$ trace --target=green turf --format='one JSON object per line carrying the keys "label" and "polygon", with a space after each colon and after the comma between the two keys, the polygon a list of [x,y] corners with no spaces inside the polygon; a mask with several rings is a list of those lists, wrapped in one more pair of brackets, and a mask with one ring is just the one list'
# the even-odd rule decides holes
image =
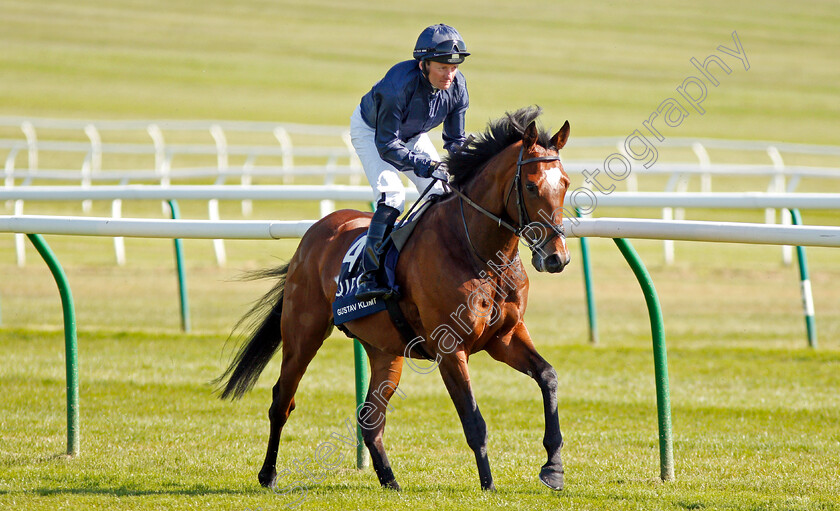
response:
{"label": "green turf", "polygon": [[545,106],[547,123],[557,126],[569,118],[575,135],[630,135],[666,98],[679,96],[675,90],[687,77],[700,74],[688,61],[693,57],[703,61],[721,45],[734,49],[731,33],[737,31],[751,67],[747,71],[734,57],[723,56],[733,72],[719,77],[719,87],[709,87],[704,116],[694,111],[680,127],[663,130],[663,136],[707,136],[839,144],[840,72],[835,60],[840,48],[840,18],[834,0],[793,3],[776,0],[673,2],[661,0],[628,3],[518,2],[463,0],[453,8],[375,1],[278,1],[168,0],[95,2],[91,0],[2,0],[0,24],[0,114],[51,117],[113,118],[246,119],[345,125],[359,99],[393,62],[409,58],[417,35],[424,26],[444,20],[460,29],[474,55],[463,66],[472,96],[467,128],[478,129],[501,112],[534,103]]}
{"label": "green turf", "polygon": [[[218,374],[218,337],[89,333],[82,336],[82,453],[77,459],[62,458],[64,418],[62,403],[63,386],[58,333],[11,330],[1,334],[9,366],[3,370],[3,472],[0,500],[6,508],[41,509],[198,509],[277,508],[305,496],[304,509],[377,509],[381,508],[456,509],[500,508],[627,509],[837,509],[840,410],[836,398],[840,360],[835,351],[807,352],[803,349],[721,348],[676,348],[671,350],[677,482],[657,483],[655,416],[649,351],[643,347],[623,345],[595,349],[561,343],[543,343],[543,353],[558,365],[561,387],[560,416],[566,439],[567,490],[556,494],[541,486],[535,477],[544,455],[541,447],[542,421],[536,385],[480,355],[472,363],[474,386],[490,431],[489,449],[499,492],[486,496],[478,488],[473,459],[467,449],[454,412],[436,375],[407,374],[402,386],[407,398],[395,401],[387,435],[392,461],[405,490],[400,495],[380,490],[372,472],[352,470],[353,452],[346,446],[343,463],[336,470],[314,470],[321,482],[286,497],[258,489],[255,479],[264,447],[269,380],[241,402],[233,404],[212,400],[204,382]],[[282,470],[308,458],[353,412],[349,341],[328,341],[300,391],[299,408],[286,430],[278,464]]]}
{"label": "green turf", "polygon": [[[840,277],[836,256],[831,249],[810,249],[820,350],[806,349],[795,268],[783,267],[776,247],[677,243],[677,265],[663,266],[660,242],[635,242],[660,292],[668,338],[675,439],[676,482],[658,484],[658,448],[649,328],[639,287],[609,240],[591,240],[602,345],[588,347],[579,263],[558,276],[529,273],[533,281],[527,322],[538,347],[560,374],[560,416],[566,440],[567,489],[557,495],[535,481],[543,460],[540,397],[534,382],[479,354],[470,366],[477,398],[488,423],[490,457],[499,492],[483,495],[454,410],[437,375],[420,375],[407,370],[388,423],[386,441],[403,493],[381,492],[372,471],[355,472],[349,446],[339,469],[315,472],[326,479],[307,488],[303,509],[480,509],[491,508],[536,509],[839,509],[840,403],[836,393],[840,380],[840,290],[831,284]],[[281,508],[304,494],[282,497],[258,488],[255,477],[264,453],[270,388],[280,366],[274,360],[255,390],[239,403],[218,402],[206,383],[222,371],[234,346],[224,340],[236,319],[268,284],[233,281],[239,270],[269,265],[291,254],[293,242],[228,242],[229,269],[215,268],[209,241],[187,243],[188,276],[195,334],[178,334],[177,298],[169,242],[132,240],[125,269],[112,265],[109,239],[46,237],[64,262],[76,299],[79,321],[82,452],[75,460],[60,456],[65,447],[63,348],[57,292],[44,266],[32,256],[24,269],[16,269],[9,257],[0,268],[3,321],[0,343],[6,362],[0,370],[2,439],[0,451],[0,506],[30,509],[211,509]],[[298,406],[283,437],[278,467],[291,469],[314,452],[353,412],[353,397],[350,341],[334,334],[316,358],[299,392]],[[11,239],[5,238],[1,253],[12,254]]]}

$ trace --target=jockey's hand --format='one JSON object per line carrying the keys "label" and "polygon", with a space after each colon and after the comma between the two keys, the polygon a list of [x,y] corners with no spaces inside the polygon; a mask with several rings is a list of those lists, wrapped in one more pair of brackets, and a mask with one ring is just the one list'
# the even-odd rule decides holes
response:
{"label": "jockey's hand", "polygon": [[437,162],[431,174],[431,177],[448,183],[450,178],[447,165],[442,162]]}
{"label": "jockey's hand", "polygon": [[452,152],[459,152],[465,149],[470,146],[470,144],[474,141],[475,137],[472,133],[456,148],[454,148]]}

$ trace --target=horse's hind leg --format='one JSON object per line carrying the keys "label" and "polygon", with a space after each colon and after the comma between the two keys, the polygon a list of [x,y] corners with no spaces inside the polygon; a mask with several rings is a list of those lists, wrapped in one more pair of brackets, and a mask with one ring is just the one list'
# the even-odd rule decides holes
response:
{"label": "horse's hind leg", "polygon": [[390,355],[375,349],[367,349],[371,365],[371,375],[369,388],[364,405],[358,411],[357,418],[361,428],[363,439],[370,453],[373,466],[382,487],[396,490],[400,489],[392,470],[384,448],[383,437],[385,425],[385,417],[389,402],[396,391],[404,399],[404,393],[397,389],[401,376],[403,361],[402,357]]}
{"label": "horse's hind leg", "polygon": [[322,312],[317,311],[318,307],[307,308],[306,312],[302,317],[287,297],[283,316],[282,329],[283,346],[280,376],[272,391],[272,403],[269,409],[270,431],[265,461],[258,475],[259,483],[266,487],[271,486],[276,477],[276,463],[282,429],[295,405],[294,397],[300,382],[309,364],[322,345],[331,328],[328,305]]}

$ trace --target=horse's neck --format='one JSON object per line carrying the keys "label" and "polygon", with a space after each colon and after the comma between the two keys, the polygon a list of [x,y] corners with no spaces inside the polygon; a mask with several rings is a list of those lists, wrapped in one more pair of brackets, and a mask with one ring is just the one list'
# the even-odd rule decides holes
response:
{"label": "horse's neck", "polygon": [[[457,197],[440,205],[449,209],[441,217],[451,219],[450,226],[455,226],[456,238],[462,242],[479,270],[487,270],[488,263],[496,263],[514,260],[517,254],[519,239],[509,230]],[[489,211],[500,217],[506,216],[503,196],[505,192],[492,184],[493,179],[482,179],[479,174],[462,190],[466,196]],[[465,234],[465,225],[469,235]],[[488,166],[493,164],[492,160]]]}

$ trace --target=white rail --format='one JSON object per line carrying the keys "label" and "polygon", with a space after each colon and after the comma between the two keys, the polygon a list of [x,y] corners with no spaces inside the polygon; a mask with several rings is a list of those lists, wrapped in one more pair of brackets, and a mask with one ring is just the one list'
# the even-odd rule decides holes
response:
{"label": "white rail", "polygon": [[597,218],[593,219],[580,219],[576,222],[570,219],[563,220],[567,230],[567,235],[577,237],[625,238],[643,239],[695,241],[759,244],[835,247],[840,246],[840,227],[806,226],[788,226],[746,223],[695,221],[668,221],[652,219],[634,219]]}
{"label": "white rail", "polygon": [[267,239],[300,238],[316,220],[292,221],[243,221],[221,220],[183,220],[115,219],[111,218],[59,216],[19,215],[15,216],[0,216],[0,232],[10,232],[26,234],[47,234],[97,236],[116,236],[150,238],[220,239]]}
{"label": "white rail", "polygon": [[[5,188],[28,187],[34,182],[71,182],[89,186],[100,183],[156,182],[168,187],[173,181],[211,179],[218,185],[237,179],[243,187],[251,186],[254,177],[263,177],[263,181],[291,183],[295,176],[320,176],[325,185],[333,184],[337,176],[347,176],[351,185],[361,182],[362,169],[351,145],[347,126],[319,126],[272,122],[139,120],[127,121],[62,120],[14,117],[0,117],[3,136],[0,140],[0,150],[5,150],[3,177]],[[661,160],[649,170],[635,164],[625,186],[635,192],[641,177],[664,175],[670,176],[664,191],[687,192],[691,178],[699,175],[701,190],[711,192],[713,176],[739,176],[760,179],[757,186],[770,192],[794,192],[803,179],[838,179],[840,173],[840,147],[775,142],[669,138],[656,146],[664,148],[685,148],[695,155],[697,162],[676,162]],[[624,140],[617,137],[574,138],[568,147],[601,157],[622,150]],[[723,158],[733,150],[757,154],[768,163],[747,165],[713,162],[712,156]],[[573,175],[585,175],[604,166],[603,160],[566,160],[565,169]],[[786,165],[783,158],[789,155],[821,156],[826,163],[823,167]],[[684,205],[661,206],[664,219],[684,219]],[[78,168],[45,168],[45,163],[72,161],[77,158]],[[117,170],[130,162],[134,166],[140,157],[149,159],[147,168]],[[666,240],[664,246],[666,264],[674,261],[674,243]],[[333,209],[332,197],[312,198],[321,201],[322,215]],[[209,198],[208,214],[211,219],[218,218],[217,198]],[[223,242],[217,240],[214,244],[220,266],[225,263]],[[776,223],[776,206],[765,207],[767,223]],[[115,243],[118,264],[126,261],[121,239]],[[252,212],[251,199],[243,199],[241,207],[245,217]],[[24,199],[15,199],[14,213],[22,214]],[[791,247],[784,247],[783,257],[786,264],[791,261]],[[617,205],[616,199],[605,197],[598,202],[602,205]],[[121,199],[113,199],[112,210],[119,216]],[[91,199],[82,199],[84,211],[89,211]],[[783,209],[781,223],[789,223],[789,217]],[[577,185],[588,186],[578,176]],[[17,165],[25,157],[26,165]],[[369,200],[360,194],[358,200]]]}
{"label": "white rail", "polygon": [[[15,215],[23,215],[23,201],[90,200],[111,200],[115,206],[121,204],[121,200],[271,200],[368,201],[372,198],[370,188],[362,186],[334,185],[330,186],[312,185],[271,185],[253,186],[187,185],[165,186],[128,185],[122,186],[71,187],[61,186],[44,187],[36,186],[6,189],[0,189],[0,201],[6,200],[15,202]],[[764,209],[762,208],[840,210],[840,194],[805,194],[752,192],[738,193],[711,193],[617,192],[612,194],[597,196],[597,207],[629,207],[690,208]],[[115,249],[118,264],[125,264],[124,244],[120,238],[115,238]],[[25,262],[24,243],[19,235],[16,245],[18,263],[21,267]],[[224,260],[224,248],[221,241],[214,241],[214,249],[221,264]],[[416,200],[419,194],[413,189],[407,193],[408,200]],[[211,210],[211,220],[219,220],[217,210]],[[120,208],[112,207],[115,218],[119,216]]]}
{"label": "white rail", "polygon": [[[236,239],[267,239],[300,238],[316,220],[293,221],[230,221],[121,219],[84,217],[19,215],[15,216],[0,216],[0,232],[37,234],[141,237],[145,238]],[[780,244],[833,247],[840,247],[840,227],[806,226],[786,226],[745,223],[688,221],[668,221],[648,219],[583,218],[563,220],[568,236],[584,237],[658,239],[759,244]]]}
{"label": "white rail", "polygon": [[[332,185],[265,185],[255,186],[221,185],[175,185],[166,187],[143,185],[118,186],[71,187],[67,186],[33,186],[0,190],[0,200],[56,201],[61,200],[244,200],[319,200],[369,201],[374,197],[368,186]],[[657,207],[748,209],[779,208],[818,209],[840,209],[840,193],[775,193],[753,192],[708,193],[645,192],[617,192],[607,195],[597,194],[597,207]],[[420,194],[411,188],[407,193],[408,200],[416,200]]]}

